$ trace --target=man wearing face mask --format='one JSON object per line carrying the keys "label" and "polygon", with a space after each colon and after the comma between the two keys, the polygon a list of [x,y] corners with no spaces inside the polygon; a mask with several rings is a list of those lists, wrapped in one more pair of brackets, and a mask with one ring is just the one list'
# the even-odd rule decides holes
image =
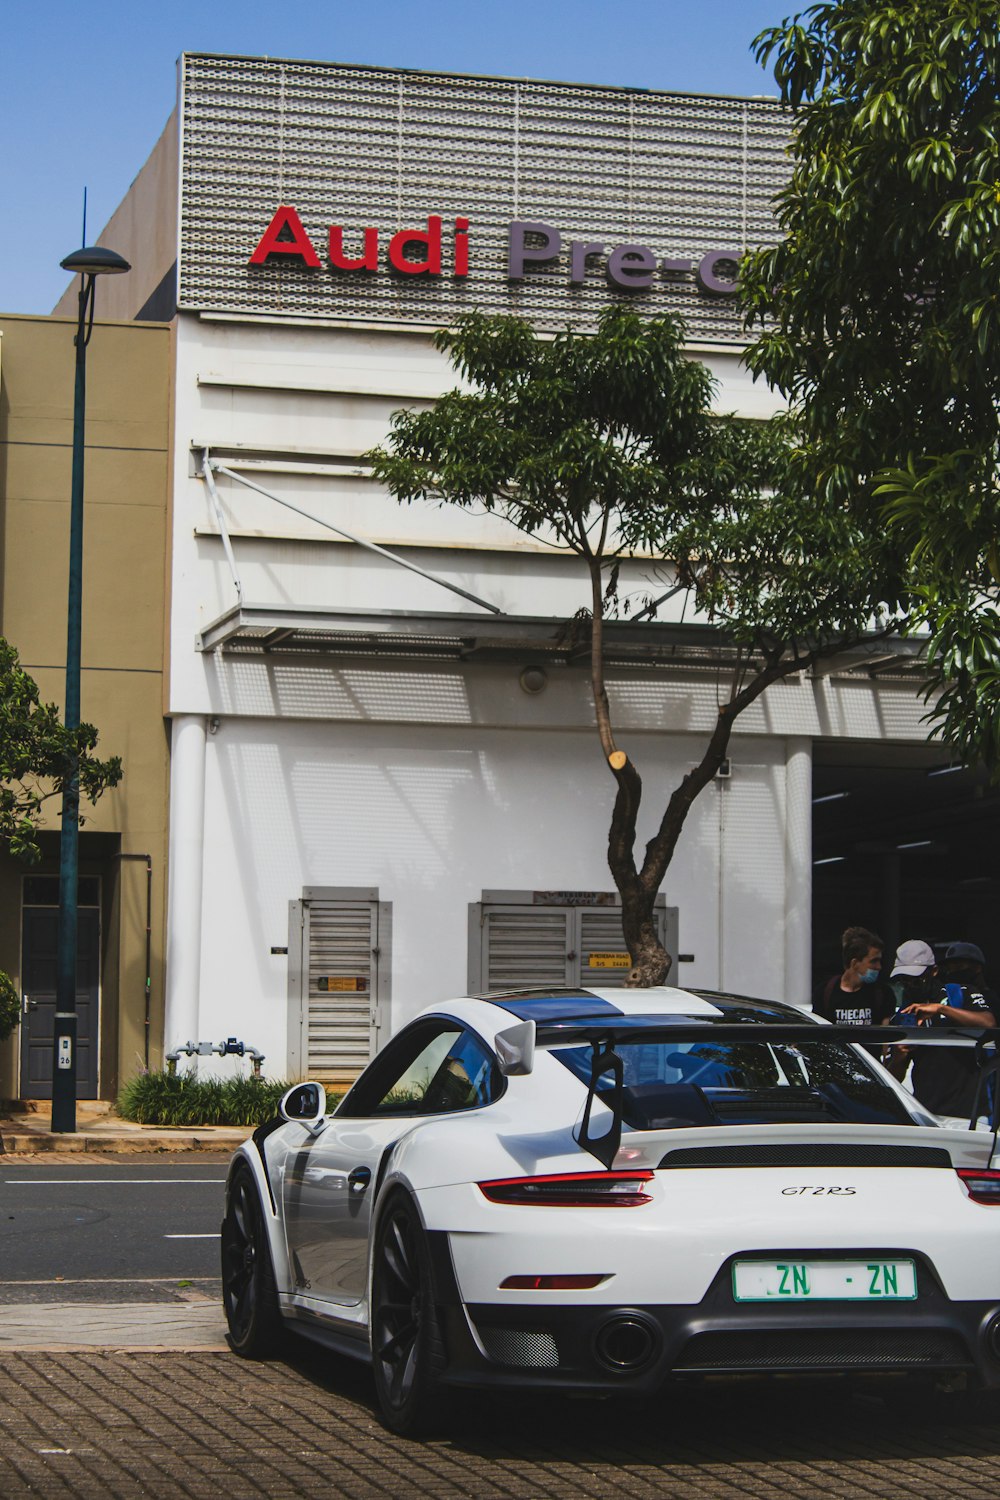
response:
{"label": "man wearing face mask", "polygon": [[881,970],[883,943],[876,934],[862,927],[849,927],[842,936],[843,972],[829,979],[817,994],[813,1006],[813,1012],[838,1025],[867,1026],[886,1024],[896,1008],[893,996],[882,981]]}
{"label": "man wearing face mask", "polygon": [[[997,1025],[993,1008],[983,990],[955,982],[944,984],[939,976],[934,952],[925,942],[914,940],[903,943],[897,951],[891,979],[902,1016],[910,1016],[922,1027],[968,1028],[972,1032]],[[972,1048],[922,1047],[912,1049],[913,1064],[911,1082],[916,1099],[934,1113],[968,1120],[976,1099],[979,1074]],[[986,1111],[985,1092],[980,1099],[981,1110]]]}

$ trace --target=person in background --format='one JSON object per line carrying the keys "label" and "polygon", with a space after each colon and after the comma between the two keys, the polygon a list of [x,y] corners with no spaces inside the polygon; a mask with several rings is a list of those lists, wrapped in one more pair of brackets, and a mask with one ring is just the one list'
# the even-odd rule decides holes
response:
{"label": "person in background", "polygon": [[[920,1026],[979,1029],[996,1026],[996,1017],[983,992],[959,983],[942,984],[933,950],[925,941],[909,940],[898,948],[890,980],[903,1016],[913,1016]],[[919,1102],[934,1113],[968,1120],[976,1102],[979,1074],[972,1048],[922,1047],[912,1049],[912,1090]],[[907,1052],[897,1048],[896,1064],[903,1065]],[[981,1109],[986,1110],[985,1090],[980,1097]]]}
{"label": "person in background", "polygon": [[986,962],[982,950],[975,944],[963,941],[952,943],[947,949],[939,972],[944,983],[954,982],[973,993],[981,994],[995,1015],[1000,1015],[1000,998],[993,989],[984,982]]}
{"label": "person in background", "polygon": [[886,1025],[896,1008],[894,997],[882,980],[882,939],[870,930],[860,926],[846,929],[842,937],[842,951],[843,971],[827,980],[814,999],[813,1012],[834,1024],[848,1026]]}

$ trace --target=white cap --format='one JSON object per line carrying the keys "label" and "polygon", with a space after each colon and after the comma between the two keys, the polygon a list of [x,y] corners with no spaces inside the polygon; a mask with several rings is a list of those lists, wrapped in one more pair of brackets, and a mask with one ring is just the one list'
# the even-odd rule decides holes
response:
{"label": "white cap", "polygon": [[909,940],[900,945],[895,956],[895,964],[891,972],[893,978],[899,975],[917,976],[923,974],[927,968],[932,967],[936,964],[936,958],[932,948],[925,942],[918,940]]}

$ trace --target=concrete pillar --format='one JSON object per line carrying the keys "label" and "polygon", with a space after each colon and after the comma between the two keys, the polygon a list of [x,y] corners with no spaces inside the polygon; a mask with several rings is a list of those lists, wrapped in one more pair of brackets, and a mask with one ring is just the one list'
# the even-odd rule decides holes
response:
{"label": "concrete pillar", "polygon": [[812,742],[804,737],[793,737],[786,741],[785,796],[785,915],[784,950],[785,1000],[805,1006],[810,1004],[811,978],[812,821]]}
{"label": "concrete pillar", "polygon": [[204,844],[205,770],[207,722],[203,716],[187,715],[175,718],[172,723],[169,835],[169,861],[164,1042],[166,1052],[189,1040],[199,1040],[199,1020]]}

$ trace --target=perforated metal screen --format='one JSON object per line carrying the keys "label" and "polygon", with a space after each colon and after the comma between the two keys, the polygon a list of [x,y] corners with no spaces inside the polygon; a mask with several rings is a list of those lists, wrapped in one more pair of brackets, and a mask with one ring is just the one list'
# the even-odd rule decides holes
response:
{"label": "perforated metal screen", "polygon": [[[582,286],[569,286],[569,240],[644,244],[657,256],[698,262],[708,253],[754,246],[774,236],[769,201],[786,179],[786,123],[775,103],[526,82],[418,74],[318,63],[187,55],[183,67],[180,305],[186,309],[360,319],[440,327],[471,307],[523,314],[541,328],[590,327],[612,297],[635,297],[644,310],[681,313],[693,340],[743,343],[732,298],[707,295],[691,273],[658,274],[643,294],[611,291],[599,256],[591,259]],[[471,220],[468,278],[453,277],[447,232],[441,277],[393,275],[385,266],[385,245],[396,230],[423,227],[429,214],[441,214],[446,233],[457,215]],[[558,262],[530,269],[520,284],[507,281],[508,225],[514,220],[539,220],[560,230],[565,250]],[[251,267],[251,254],[280,204],[294,205],[323,265],[313,271],[285,256]],[[360,256],[364,227],[380,230],[379,271],[333,271],[327,261],[329,225],[344,226],[344,255]]]}

